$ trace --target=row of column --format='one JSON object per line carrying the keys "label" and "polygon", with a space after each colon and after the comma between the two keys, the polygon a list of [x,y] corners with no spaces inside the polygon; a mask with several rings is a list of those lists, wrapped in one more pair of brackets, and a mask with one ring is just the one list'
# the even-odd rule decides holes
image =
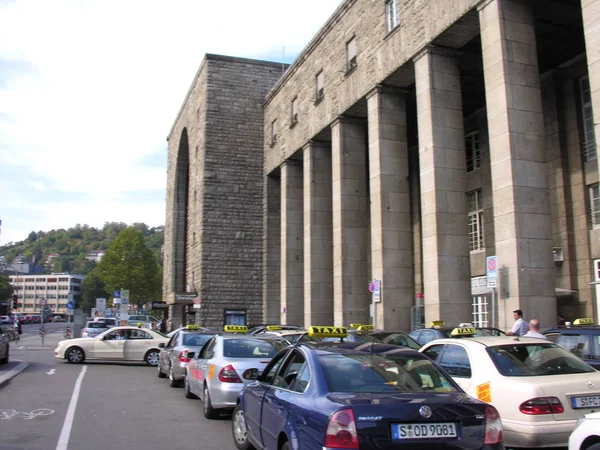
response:
{"label": "row of column", "polygon": [[[268,321],[308,325],[370,323],[371,296],[367,288],[370,280],[382,280],[382,297],[374,312],[377,327],[410,330],[410,309],[415,303],[413,249],[405,95],[379,86],[367,94],[368,124],[340,116],[331,125],[332,145],[310,141],[302,150],[302,161],[286,161],[281,168],[280,203],[273,202],[273,179],[267,183],[267,293],[265,317]],[[500,271],[501,326],[510,326],[513,309],[519,308],[549,324],[556,319],[551,221],[544,151],[544,130],[533,16],[525,2],[510,0],[490,0],[479,7],[489,135],[496,254]],[[442,319],[452,324],[471,320],[470,266],[463,117],[459,68],[453,53],[430,46],[414,58],[418,122],[423,273],[426,321]],[[280,264],[279,283],[272,267]],[[280,230],[280,242],[273,236]]]}

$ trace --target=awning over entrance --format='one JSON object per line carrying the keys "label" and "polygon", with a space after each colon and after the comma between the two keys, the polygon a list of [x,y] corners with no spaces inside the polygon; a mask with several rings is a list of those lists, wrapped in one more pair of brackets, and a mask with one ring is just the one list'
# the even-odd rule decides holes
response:
{"label": "awning over entrance", "polygon": [[572,293],[576,293],[578,291],[568,289],[560,288],[555,288],[555,291],[557,295],[567,295]]}

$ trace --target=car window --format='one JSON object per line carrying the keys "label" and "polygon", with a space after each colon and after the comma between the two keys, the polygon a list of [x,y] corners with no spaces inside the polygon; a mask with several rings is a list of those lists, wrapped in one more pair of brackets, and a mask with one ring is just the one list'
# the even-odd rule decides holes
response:
{"label": "car window", "polygon": [[109,327],[103,322],[88,322],[88,325],[87,323],[86,328],[91,328],[98,329],[103,328],[101,329],[106,329]]}
{"label": "car window", "polygon": [[384,343],[405,346],[414,349],[418,350],[421,346],[413,339],[409,336],[401,333],[392,333],[387,335],[373,335],[377,341]]}
{"label": "car window", "polygon": [[444,344],[437,344],[439,345],[434,345],[421,352],[433,360],[436,361],[440,354],[444,348]]}
{"label": "car window", "polygon": [[559,345],[548,343],[538,344],[520,344],[489,347],[487,351],[498,370],[503,376],[547,376],[552,375],[595,372],[592,367]]}
{"label": "car window", "polygon": [[589,357],[589,359],[596,359],[596,360],[600,359],[600,334],[595,334],[597,335],[590,335],[590,341],[591,349]]}
{"label": "car window", "polygon": [[214,355],[214,349],[216,345],[216,338],[212,338],[211,340],[206,343],[205,344],[201,350],[201,351],[198,356],[198,359],[209,359],[213,357]]}
{"label": "car window", "polygon": [[305,359],[303,355],[298,351],[294,351],[286,361],[282,369],[279,373],[275,378],[273,382],[273,386],[280,387],[286,389],[291,389],[291,385],[295,384],[295,380],[300,370],[305,363]]}
{"label": "car window", "polygon": [[577,334],[563,334],[557,337],[556,343],[578,356],[578,357],[583,358],[583,348],[585,344],[584,340],[584,336]]}
{"label": "car window", "polygon": [[326,354],[318,357],[323,367],[331,392],[398,393],[421,393],[426,391],[447,392],[453,392],[457,391],[453,384],[436,366],[430,359],[405,355],[361,354]]}
{"label": "car window", "polygon": [[138,329],[139,330],[129,330],[129,334],[128,339],[153,339],[153,337],[148,333],[142,330]]}
{"label": "car window", "polygon": [[127,337],[125,332],[124,334],[124,330],[116,330],[108,333],[104,336],[105,341],[106,340],[125,340]]}
{"label": "car window", "polygon": [[175,333],[171,338],[166,346],[166,347],[171,348],[176,346],[177,341],[179,333]]}
{"label": "car window", "polygon": [[265,340],[235,339],[226,339],[223,343],[223,356],[227,358],[272,358],[277,352],[276,348],[269,342]]}
{"label": "car window", "polygon": [[277,372],[279,369],[287,354],[288,353],[284,351],[275,356],[269,363],[266,367],[260,379],[260,382],[270,385],[273,381]]}
{"label": "car window", "polygon": [[202,347],[206,341],[211,337],[210,335],[202,334],[187,333],[183,335],[183,344],[181,345],[188,346],[195,346]]}
{"label": "car window", "polygon": [[437,361],[451,376],[470,378],[471,376],[471,367],[467,351],[461,346],[448,344],[444,352]]}

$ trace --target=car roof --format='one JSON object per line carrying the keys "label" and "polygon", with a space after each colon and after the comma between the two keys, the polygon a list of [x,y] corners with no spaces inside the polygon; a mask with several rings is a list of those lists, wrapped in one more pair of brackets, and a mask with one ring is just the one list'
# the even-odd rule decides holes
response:
{"label": "car roof", "polygon": [[457,343],[464,343],[467,345],[481,345],[486,347],[490,347],[504,345],[512,345],[521,343],[552,344],[552,342],[538,338],[517,336],[479,336],[467,337],[436,339],[424,344],[424,346],[430,346],[431,344],[450,343],[456,344]]}
{"label": "car roof", "polygon": [[377,354],[391,352],[404,355],[408,357],[413,357],[423,359],[423,354],[416,350],[407,347],[391,344],[387,344],[371,342],[353,342],[349,341],[339,342],[324,341],[322,342],[299,342],[293,345],[293,347],[300,348],[305,347],[319,355],[330,354],[334,353],[339,354],[359,354],[370,353]]}
{"label": "car roof", "polygon": [[588,332],[592,333],[600,331],[600,325],[572,325],[570,326],[560,326],[553,328],[547,329],[549,330],[544,331],[544,334],[549,333],[559,333],[573,331],[577,331],[582,332],[580,331]]}

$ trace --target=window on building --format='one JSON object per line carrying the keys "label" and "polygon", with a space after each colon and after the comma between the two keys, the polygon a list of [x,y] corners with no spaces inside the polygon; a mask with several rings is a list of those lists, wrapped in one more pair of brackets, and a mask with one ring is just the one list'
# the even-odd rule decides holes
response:
{"label": "window on building", "polygon": [[470,251],[472,252],[484,250],[483,219],[483,208],[481,196],[481,189],[468,194],[468,205],[469,227],[469,237]]}
{"label": "window on building", "polygon": [[316,101],[318,102],[324,98],[324,78],[323,71],[320,71],[316,76]]}
{"label": "window on building", "polygon": [[599,183],[594,185],[590,186],[590,195],[591,211],[592,223],[594,227],[600,227],[600,192]]}
{"label": "window on building", "polygon": [[271,122],[271,143],[272,145],[276,143],[277,141],[277,133],[276,120],[273,120],[272,124]]}
{"label": "window on building", "polygon": [[246,326],[246,310],[225,310],[225,325],[239,325]]}
{"label": "window on building", "polygon": [[582,150],[583,158],[585,162],[591,161],[596,159],[596,149],[593,114],[592,107],[590,86],[589,81],[589,77],[586,76],[580,79],[581,107],[582,111],[581,111],[583,123],[583,135]]}
{"label": "window on building", "polygon": [[400,22],[399,5],[399,0],[387,0],[385,4],[386,15],[386,19],[387,31],[389,32],[398,26]]}
{"label": "window on building", "polygon": [[466,156],[467,172],[470,172],[481,167],[480,140],[478,131],[470,133],[465,136],[465,146]]}
{"label": "window on building", "polygon": [[356,40],[357,39],[353,38],[347,42],[346,46],[347,60],[347,67],[346,69],[348,73],[357,67],[356,44]]}
{"label": "window on building", "polygon": [[473,325],[476,327],[488,327],[488,305],[487,300],[485,296],[478,296],[476,297],[472,297],[472,313]]}
{"label": "window on building", "polygon": [[291,125],[293,125],[297,123],[298,121],[297,102],[297,97],[293,99],[291,103]]}

